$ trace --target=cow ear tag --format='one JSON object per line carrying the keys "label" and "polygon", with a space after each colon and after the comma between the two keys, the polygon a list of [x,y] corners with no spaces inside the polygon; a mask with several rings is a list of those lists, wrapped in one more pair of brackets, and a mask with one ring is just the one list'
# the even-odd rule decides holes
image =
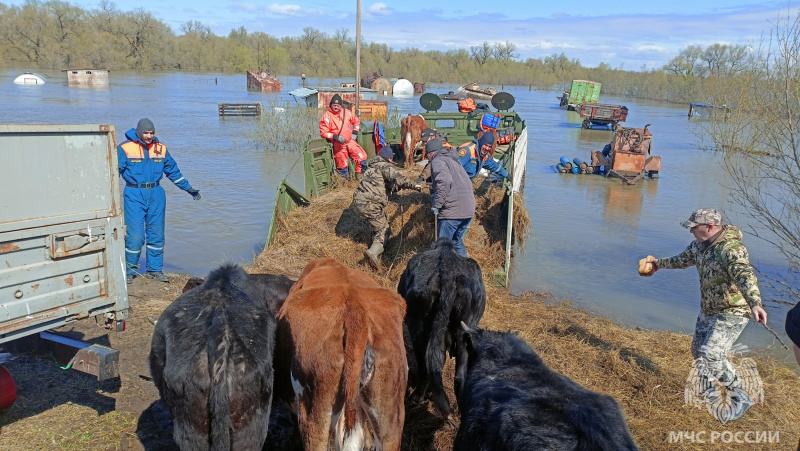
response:
{"label": "cow ear tag", "polygon": [[438,95],[431,93],[424,93],[420,98],[420,105],[428,112],[437,112],[442,105],[442,100]]}

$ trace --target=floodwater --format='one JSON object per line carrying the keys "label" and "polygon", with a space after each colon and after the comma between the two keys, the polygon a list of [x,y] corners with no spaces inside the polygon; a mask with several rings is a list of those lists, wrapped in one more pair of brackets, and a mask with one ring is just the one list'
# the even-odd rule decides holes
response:
{"label": "floodwater", "polygon": [[[516,252],[511,275],[512,292],[546,292],[624,324],[650,329],[664,329],[692,333],[699,308],[699,285],[696,269],[663,270],[648,279],[637,276],[638,260],[649,254],[662,258],[680,253],[694,237],[679,224],[696,208],[711,207],[724,211],[728,221],[745,230],[751,223],[730,211],[726,175],[718,155],[698,148],[695,136],[688,132],[687,106],[602,96],[601,102],[627,105],[630,111],[624,125],[639,128],[651,123],[653,154],[662,156],[661,178],[641,180],[634,186],[624,186],[619,180],[595,175],[557,174],[551,169],[561,156],[589,160],[591,150],[600,150],[612,137],[611,130],[584,130],[577,114],[557,107],[559,92],[505,86],[516,99],[515,109],[526,120],[529,132],[525,203],[533,224],[533,234],[526,248]],[[210,73],[150,73],[110,72],[110,86],[103,89],[68,87],[64,72],[42,72],[50,77],[45,85],[23,86],[11,83],[23,70],[0,70],[0,123],[43,124],[93,123],[115,125],[118,139],[143,116],[154,120],[157,136],[167,145],[185,177],[203,194],[199,203],[170,183],[166,183],[167,205],[165,271],[203,276],[222,261],[248,262],[262,249],[268,230],[277,187],[299,158],[300,153],[266,153],[251,146],[242,137],[244,131],[254,126],[253,119],[219,119],[216,108],[219,102],[296,102],[287,92],[302,85],[299,77],[282,77],[283,93],[247,92],[245,74],[225,75]],[[767,274],[779,275],[786,267],[778,252],[756,237],[745,236],[752,263]],[[788,342],[782,328],[788,306],[770,301],[777,295],[762,283],[770,325]],[[751,322],[740,341],[753,348],[775,346],[769,332]],[[419,112],[418,97],[385,98],[403,114]],[[340,80],[306,79],[306,86],[337,86]],[[303,186],[299,163],[287,178],[294,186]],[[435,85],[427,90],[438,93],[457,89],[457,85]],[[455,102],[445,101],[442,111],[455,111]],[[790,353],[772,349],[774,353],[790,362]]]}

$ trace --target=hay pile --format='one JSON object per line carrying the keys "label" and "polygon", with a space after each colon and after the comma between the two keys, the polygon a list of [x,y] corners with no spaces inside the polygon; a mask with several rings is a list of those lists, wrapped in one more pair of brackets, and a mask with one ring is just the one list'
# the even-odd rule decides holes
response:
{"label": "hay pile", "polygon": [[[550,367],[588,388],[614,397],[621,405],[634,438],[641,449],[696,449],[700,444],[684,440],[683,444],[669,442],[670,431],[706,431],[704,448],[723,449],[765,447],[772,449],[795,449],[800,432],[800,383],[794,370],[762,353],[754,356],[764,387],[764,404],[752,406],[743,419],[724,425],[706,411],[684,405],[684,387],[692,362],[690,351],[691,336],[673,333],[624,328],[553,299],[547,294],[514,296],[492,282],[496,277],[493,270],[502,266],[503,258],[502,193],[498,186],[476,182],[477,213],[466,239],[468,252],[483,268],[488,297],[487,308],[480,326],[489,329],[515,331],[530,344]],[[275,243],[255,258],[251,271],[285,274],[296,279],[308,261],[324,257],[336,257],[348,266],[367,272],[385,287],[394,290],[410,256],[428,248],[434,237],[433,219],[428,192],[403,191],[393,196],[387,212],[392,231],[382,258],[383,270],[375,272],[362,257],[371,240],[370,227],[350,209],[355,183],[346,183],[343,187],[317,199],[308,207],[295,210],[280,222]],[[434,417],[432,406],[407,403],[403,450],[451,449],[455,430]],[[719,437],[713,445],[709,445],[712,431],[779,431],[780,443],[768,445],[725,443]],[[530,221],[523,208],[515,213],[516,243],[523,244]],[[453,363],[452,358],[445,369],[446,390],[452,394]]]}

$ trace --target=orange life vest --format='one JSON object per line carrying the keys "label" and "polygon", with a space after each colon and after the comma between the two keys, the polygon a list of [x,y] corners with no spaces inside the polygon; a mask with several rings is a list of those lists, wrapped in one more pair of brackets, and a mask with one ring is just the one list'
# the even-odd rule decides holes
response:
{"label": "orange life vest", "polygon": [[516,139],[513,129],[509,128],[510,129],[498,130],[497,135],[496,144],[508,144]]}
{"label": "orange life vest", "polygon": [[472,98],[467,98],[458,101],[458,112],[465,113],[473,111],[477,108],[477,106]]}

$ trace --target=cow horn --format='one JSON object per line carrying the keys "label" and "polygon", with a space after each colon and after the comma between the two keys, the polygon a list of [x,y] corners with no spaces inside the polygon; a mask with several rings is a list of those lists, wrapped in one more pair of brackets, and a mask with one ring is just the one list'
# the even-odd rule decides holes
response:
{"label": "cow horn", "polygon": [[149,322],[155,326],[158,320],[154,320],[150,317],[148,316],[147,318],[148,322]]}
{"label": "cow horn", "polygon": [[462,321],[461,320],[461,325],[464,331],[467,332],[471,332],[472,330]]}

